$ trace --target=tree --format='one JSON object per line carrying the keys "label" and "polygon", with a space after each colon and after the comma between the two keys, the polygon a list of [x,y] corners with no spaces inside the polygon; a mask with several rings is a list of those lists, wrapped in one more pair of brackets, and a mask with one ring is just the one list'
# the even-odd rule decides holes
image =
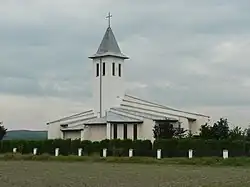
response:
{"label": "tree", "polygon": [[237,126],[235,127],[229,131],[229,138],[234,140],[239,139],[244,139],[244,134],[245,134],[243,130],[241,129],[242,128]]}
{"label": "tree", "polygon": [[200,131],[200,135],[199,136],[204,139],[213,139],[214,137],[213,130],[212,132],[212,127],[210,126],[206,123],[206,124],[201,126]]}
{"label": "tree", "polygon": [[186,130],[183,129],[179,123],[177,128],[174,126],[176,125],[169,121],[160,121],[162,122],[157,122],[153,130],[155,140],[156,139],[170,139],[175,137],[178,138],[182,138],[185,134]]}
{"label": "tree", "polygon": [[250,140],[250,128],[249,126],[246,130],[245,128],[244,134],[246,139],[249,140]]}
{"label": "tree", "polygon": [[[200,131],[200,137],[206,139],[218,139],[216,140],[223,139],[227,139],[229,136],[229,128],[227,119],[221,118],[220,119],[220,120],[213,124],[215,125],[211,126],[207,125],[209,124],[202,125]],[[239,130],[238,128],[237,130]]]}
{"label": "tree", "polygon": [[215,139],[219,140],[220,139],[227,139],[229,136],[229,127],[227,119],[221,118],[220,119],[220,120],[215,123],[214,124],[212,128],[212,133]]}
{"label": "tree", "polygon": [[[174,137],[180,138],[184,138],[183,137],[187,135],[185,134],[190,135],[186,133],[186,132],[188,131],[183,129],[185,128],[181,128],[181,124],[182,123],[178,122],[178,126],[174,128]],[[188,133],[190,133],[191,135],[191,133],[189,130]]]}
{"label": "tree", "polygon": [[2,140],[6,134],[7,132],[7,128],[6,130],[2,124],[2,122],[0,122],[0,140]]}

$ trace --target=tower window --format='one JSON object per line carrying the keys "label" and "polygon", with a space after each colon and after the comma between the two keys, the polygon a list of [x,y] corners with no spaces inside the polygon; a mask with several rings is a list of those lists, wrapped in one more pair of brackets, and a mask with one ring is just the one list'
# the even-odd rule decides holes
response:
{"label": "tower window", "polygon": [[113,61],[112,66],[112,75],[115,76],[115,63]]}
{"label": "tower window", "polygon": [[119,64],[119,67],[118,72],[120,78],[121,76],[121,64]]}
{"label": "tower window", "polygon": [[113,124],[113,138],[116,139],[117,139],[117,124]]}
{"label": "tower window", "polygon": [[99,63],[97,63],[96,66],[96,77],[100,76],[99,75]]}
{"label": "tower window", "polygon": [[123,136],[124,134],[124,139],[127,139],[127,124],[125,124],[123,125],[124,129],[123,133],[124,132]]}
{"label": "tower window", "polygon": [[103,62],[103,70],[102,75],[105,76],[105,62]]}
{"label": "tower window", "polygon": [[134,124],[133,127],[133,139],[136,140],[137,140],[137,124]]}

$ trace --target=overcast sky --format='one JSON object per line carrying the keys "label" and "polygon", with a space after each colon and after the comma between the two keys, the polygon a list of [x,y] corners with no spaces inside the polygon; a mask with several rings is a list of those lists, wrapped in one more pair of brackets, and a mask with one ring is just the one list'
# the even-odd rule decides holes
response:
{"label": "overcast sky", "polygon": [[1,0],[0,5],[0,118],[8,129],[46,129],[45,122],[91,108],[90,99],[92,95],[91,84],[91,60],[86,57],[95,53],[104,34],[107,24],[105,17],[110,10],[112,14],[112,28],[123,53],[132,58],[126,62],[125,72],[128,93],[177,108],[185,109],[210,115],[214,121],[225,116],[233,124],[245,127],[250,124],[250,23],[250,0],[235,1],[227,0],[170,0],[135,0],[87,0]]}

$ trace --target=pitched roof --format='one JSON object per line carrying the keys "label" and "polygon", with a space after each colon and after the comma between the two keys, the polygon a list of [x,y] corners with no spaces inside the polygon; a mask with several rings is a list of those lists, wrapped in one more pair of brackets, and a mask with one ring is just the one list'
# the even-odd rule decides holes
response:
{"label": "pitched roof", "polygon": [[60,122],[70,121],[74,119],[85,118],[90,115],[94,115],[94,111],[93,110],[90,110],[86,111],[75,114],[65,117],[52,121],[45,123],[48,125],[55,123]]}
{"label": "pitched roof", "polygon": [[175,121],[179,119],[175,117],[170,117],[165,115],[159,114],[160,115],[153,114],[143,111],[138,111],[130,109],[126,109],[121,107],[116,107],[118,108],[111,108],[111,111],[119,112],[119,116],[120,114],[120,112],[126,115],[127,114],[134,116],[150,119],[155,120],[170,120]]}
{"label": "pitched roof", "polygon": [[141,122],[143,121],[135,117],[131,117],[127,116],[124,114],[125,115],[114,113],[116,112],[109,111],[107,114],[107,121],[110,122]]}
{"label": "pitched roof", "polygon": [[116,40],[113,32],[111,28],[112,27],[108,27],[106,31],[99,47],[97,51],[94,55],[90,56],[89,58],[93,59],[95,58],[107,56],[112,56],[119,57],[124,59],[128,59],[128,57],[121,53],[121,51]]}
{"label": "pitched roof", "polygon": [[124,102],[134,103],[135,104],[139,104],[144,106],[148,106],[164,109],[171,111],[179,112],[184,114],[188,114],[196,116],[207,117],[205,118],[210,118],[210,116],[203,114],[191,112],[186,111],[177,109],[170,107],[166,106],[153,102],[142,99],[141,98],[126,94],[125,93],[125,97],[123,99]]}
{"label": "pitched roof", "polygon": [[109,111],[108,111],[106,115],[107,116],[105,116],[101,118],[95,118],[88,121],[84,123],[85,125],[94,124],[106,124],[108,122],[113,123],[111,122],[117,123],[122,122],[126,123],[135,122],[141,123],[143,121],[139,119],[134,117],[129,117],[125,115],[119,114]]}

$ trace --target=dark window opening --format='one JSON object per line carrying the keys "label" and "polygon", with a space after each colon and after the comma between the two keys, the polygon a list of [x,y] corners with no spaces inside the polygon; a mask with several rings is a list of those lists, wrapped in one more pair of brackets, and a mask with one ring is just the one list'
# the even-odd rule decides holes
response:
{"label": "dark window opening", "polygon": [[112,75],[115,76],[115,63],[112,63]]}
{"label": "dark window opening", "polygon": [[105,76],[105,62],[103,62],[103,70],[102,75]]}
{"label": "dark window opening", "polygon": [[123,128],[124,126],[124,139],[127,139],[127,124],[124,124]]}
{"label": "dark window opening", "polygon": [[96,77],[100,76],[99,75],[99,63],[97,63],[96,66]]}
{"label": "dark window opening", "polygon": [[133,139],[136,140],[137,140],[137,124],[134,124],[133,127]]}
{"label": "dark window opening", "polygon": [[113,133],[114,139],[117,139],[117,124],[113,124]]}
{"label": "dark window opening", "polygon": [[120,78],[121,76],[121,64],[119,64],[119,67],[118,72]]}

